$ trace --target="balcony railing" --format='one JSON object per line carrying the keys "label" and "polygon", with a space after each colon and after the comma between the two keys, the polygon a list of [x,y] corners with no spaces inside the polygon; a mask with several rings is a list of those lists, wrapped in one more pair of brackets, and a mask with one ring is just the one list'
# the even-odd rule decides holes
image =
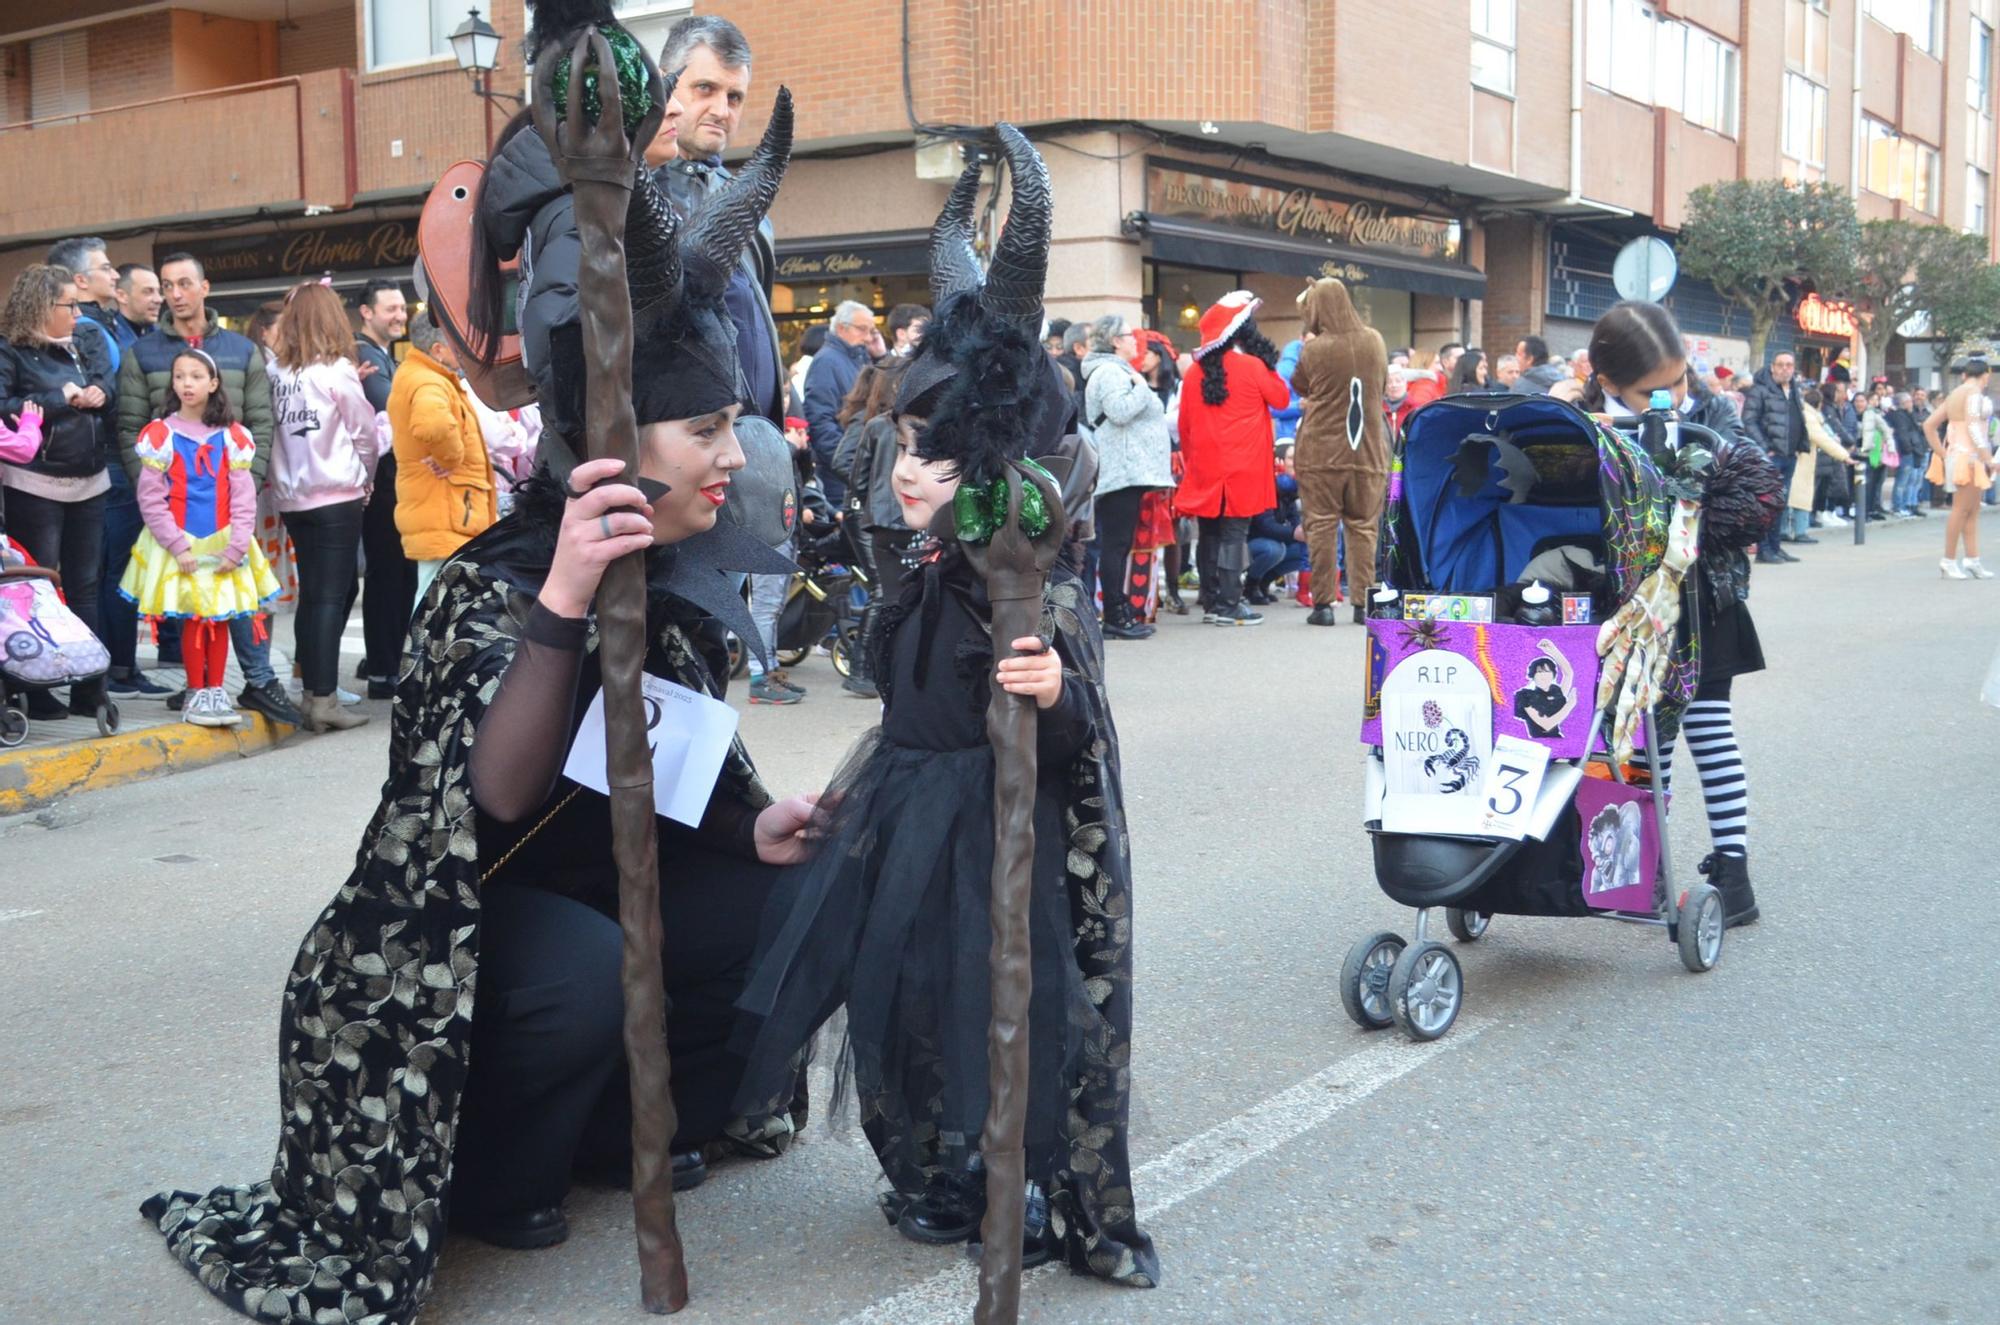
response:
{"label": "balcony railing", "polygon": [[357,187],[352,70],[332,69],[256,83],[243,84],[0,126],[0,179],[10,180],[7,238],[55,236],[223,215],[351,205]]}

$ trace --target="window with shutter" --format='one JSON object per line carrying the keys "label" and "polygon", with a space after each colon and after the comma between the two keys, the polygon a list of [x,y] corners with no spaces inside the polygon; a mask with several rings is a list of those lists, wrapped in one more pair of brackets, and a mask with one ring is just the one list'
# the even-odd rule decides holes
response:
{"label": "window with shutter", "polygon": [[90,109],[88,70],[88,38],[86,30],[78,29],[34,39],[29,44],[30,88],[30,117],[36,121],[81,116]]}

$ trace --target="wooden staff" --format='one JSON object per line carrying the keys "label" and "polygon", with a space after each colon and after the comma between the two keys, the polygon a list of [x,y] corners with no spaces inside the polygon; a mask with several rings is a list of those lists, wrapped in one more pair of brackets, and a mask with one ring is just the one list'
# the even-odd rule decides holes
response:
{"label": "wooden staff", "polygon": [[[995,836],[991,880],[990,914],[993,937],[990,953],[989,1102],[980,1145],[987,1176],[987,1205],[983,1216],[977,1325],[1009,1325],[1018,1319],[1026,1184],[1024,1130],[1030,1078],[1029,1035],[1031,981],[1029,920],[1036,844],[1034,818],[1038,773],[1037,706],[1031,697],[1012,694],[994,684],[987,714],[987,734],[994,753]],[[1005,475],[1007,517],[984,546],[964,545],[969,560],[984,578],[991,607],[991,629],[996,661],[1015,656],[1012,641],[1040,634],[1044,588],[1065,534],[1062,501],[1054,485],[1012,466]],[[1023,481],[1039,485],[1050,521],[1041,536],[1032,539],[1020,526]]]}
{"label": "wooden staff", "polygon": [[[671,1093],[652,765],[640,682],[647,645],[645,554],[634,552],[608,565],[595,600],[603,681],[611,827],[619,884],[625,1048],[629,1067],[633,1129],[632,1192],[644,1307],[653,1314],[675,1313],[687,1304],[690,1289],[675,1220],[670,1145],[678,1123]],[[535,65],[534,122],[572,191],[580,245],[578,296],[586,377],[586,457],[620,459],[628,483],[638,475],[637,427],[632,403],[634,320],[625,264],[625,224],[635,173],[664,114],[664,81],[646,57],[652,105],[633,139],[626,136],[612,50],[600,31],[587,29],[567,52],[545,51]],[[559,133],[553,108],[556,60],[569,61],[569,104]],[[593,124],[583,108],[586,61],[593,53],[602,110]]]}

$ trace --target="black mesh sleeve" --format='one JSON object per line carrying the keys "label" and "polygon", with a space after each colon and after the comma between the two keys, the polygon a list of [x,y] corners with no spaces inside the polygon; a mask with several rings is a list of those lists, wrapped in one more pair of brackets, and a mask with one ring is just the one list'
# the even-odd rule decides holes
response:
{"label": "black mesh sleeve", "polygon": [[517,652],[503,674],[494,699],[478,723],[468,770],[474,802],[490,817],[506,824],[521,821],[544,803],[553,790],[568,752],[579,675],[588,628],[586,619],[561,618],[537,602],[526,619]]}

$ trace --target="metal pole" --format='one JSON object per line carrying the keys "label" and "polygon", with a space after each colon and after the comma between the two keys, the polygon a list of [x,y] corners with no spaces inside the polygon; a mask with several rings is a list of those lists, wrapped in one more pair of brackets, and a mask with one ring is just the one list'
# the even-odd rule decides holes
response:
{"label": "metal pole", "polygon": [[1853,540],[1856,546],[1865,544],[1868,508],[1867,498],[1868,468],[1865,460],[1855,468],[1852,484],[1854,495],[1852,509],[1854,514],[1853,527]]}

